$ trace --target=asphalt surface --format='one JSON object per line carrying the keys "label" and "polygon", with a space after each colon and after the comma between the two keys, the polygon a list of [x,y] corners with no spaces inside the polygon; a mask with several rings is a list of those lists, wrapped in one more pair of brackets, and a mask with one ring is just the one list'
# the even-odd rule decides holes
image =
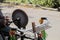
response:
{"label": "asphalt surface", "polygon": [[[37,26],[39,23],[39,19],[42,17],[47,17],[50,23],[51,27],[50,29],[46,30],[46,31],[48,35],[46,40],[60,40],[60,12],[56,11],[45,10],[38,8],[33,8],[21,7],[16,8],[18,7],[15,8],[14,7],[10,8],[2,8],[2,12],[6,17],[6,15],[10,16],[10,19],[13,11],[13,10],[18,9],[24,10],[28,16],[29,20],[28,25],[27,23],[26,29],[28,29],[32,28],[32,24],[31,26],[32,22],[35,22]],[[15,27],[14,24],[11,24],[11,27]],[[27,33],[27,34],[32,35],[32,34]],[[0,9],[1,9],[1,8],[0,7]],[[26,38],[26,40],[27,40],[27,39]]]}

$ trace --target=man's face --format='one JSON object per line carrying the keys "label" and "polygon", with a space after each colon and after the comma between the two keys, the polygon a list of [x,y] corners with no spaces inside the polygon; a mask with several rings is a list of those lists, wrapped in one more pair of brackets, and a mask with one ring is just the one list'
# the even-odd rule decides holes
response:
{"label": "man's face", "polygon": [[43,23],[43,19],[40,19],[39,22],[41,25]]}
{"label": "man's face", "polygon": [[4,25],[6,25],[9,21],[8,17],[5,17],[4,21]]}

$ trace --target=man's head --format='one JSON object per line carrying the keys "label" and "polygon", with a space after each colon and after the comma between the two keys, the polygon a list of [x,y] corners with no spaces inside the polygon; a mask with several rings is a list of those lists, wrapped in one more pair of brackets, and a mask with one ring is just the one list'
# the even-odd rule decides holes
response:
{"label": "man's head", "polygon": [[45,21],[43,20],[47,20],[47,18],[46,17],[41,17],[39,21],[40,25],[41,24]]}
{"label": "man's head", "polygon": [[7,25],[9,22],[9,18],[10,20],[9,16],[5,16],[4,19],[5,17],[4,24],[5,25]]}
{"label": "man's head", "polygon": [[5,20],[9,20],[10,19],[9,16],[5,16]]}

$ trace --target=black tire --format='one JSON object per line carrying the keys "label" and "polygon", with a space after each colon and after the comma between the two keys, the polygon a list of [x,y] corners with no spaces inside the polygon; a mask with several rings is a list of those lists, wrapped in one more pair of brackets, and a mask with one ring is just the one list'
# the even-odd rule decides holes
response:
{"label": "black tire", "polygon": [[[18,28],[24,28],[25,30],[27,23],[28,25],[28,18],[27,14],[23,11],[19,9],[15,10],[12,14],[12,21],[13,19],[14,23]],[[18,21],[14,21],[15,20],[18,18],[20,18],[19,23]]]}

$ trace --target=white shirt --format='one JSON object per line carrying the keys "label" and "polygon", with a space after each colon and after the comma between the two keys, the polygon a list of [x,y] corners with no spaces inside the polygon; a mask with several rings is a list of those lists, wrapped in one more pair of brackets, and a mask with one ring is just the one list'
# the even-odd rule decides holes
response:
{"label": "white shirt", "polygon": [[[49,23],[49,21],[48,20],[44,20],[43,24],[40,24],[35,26],[36,32],[37,33],[43,30],[45,30],[49,28],[50,28]],[[33,32],[33,29],[29,29],[28,31]]]}

